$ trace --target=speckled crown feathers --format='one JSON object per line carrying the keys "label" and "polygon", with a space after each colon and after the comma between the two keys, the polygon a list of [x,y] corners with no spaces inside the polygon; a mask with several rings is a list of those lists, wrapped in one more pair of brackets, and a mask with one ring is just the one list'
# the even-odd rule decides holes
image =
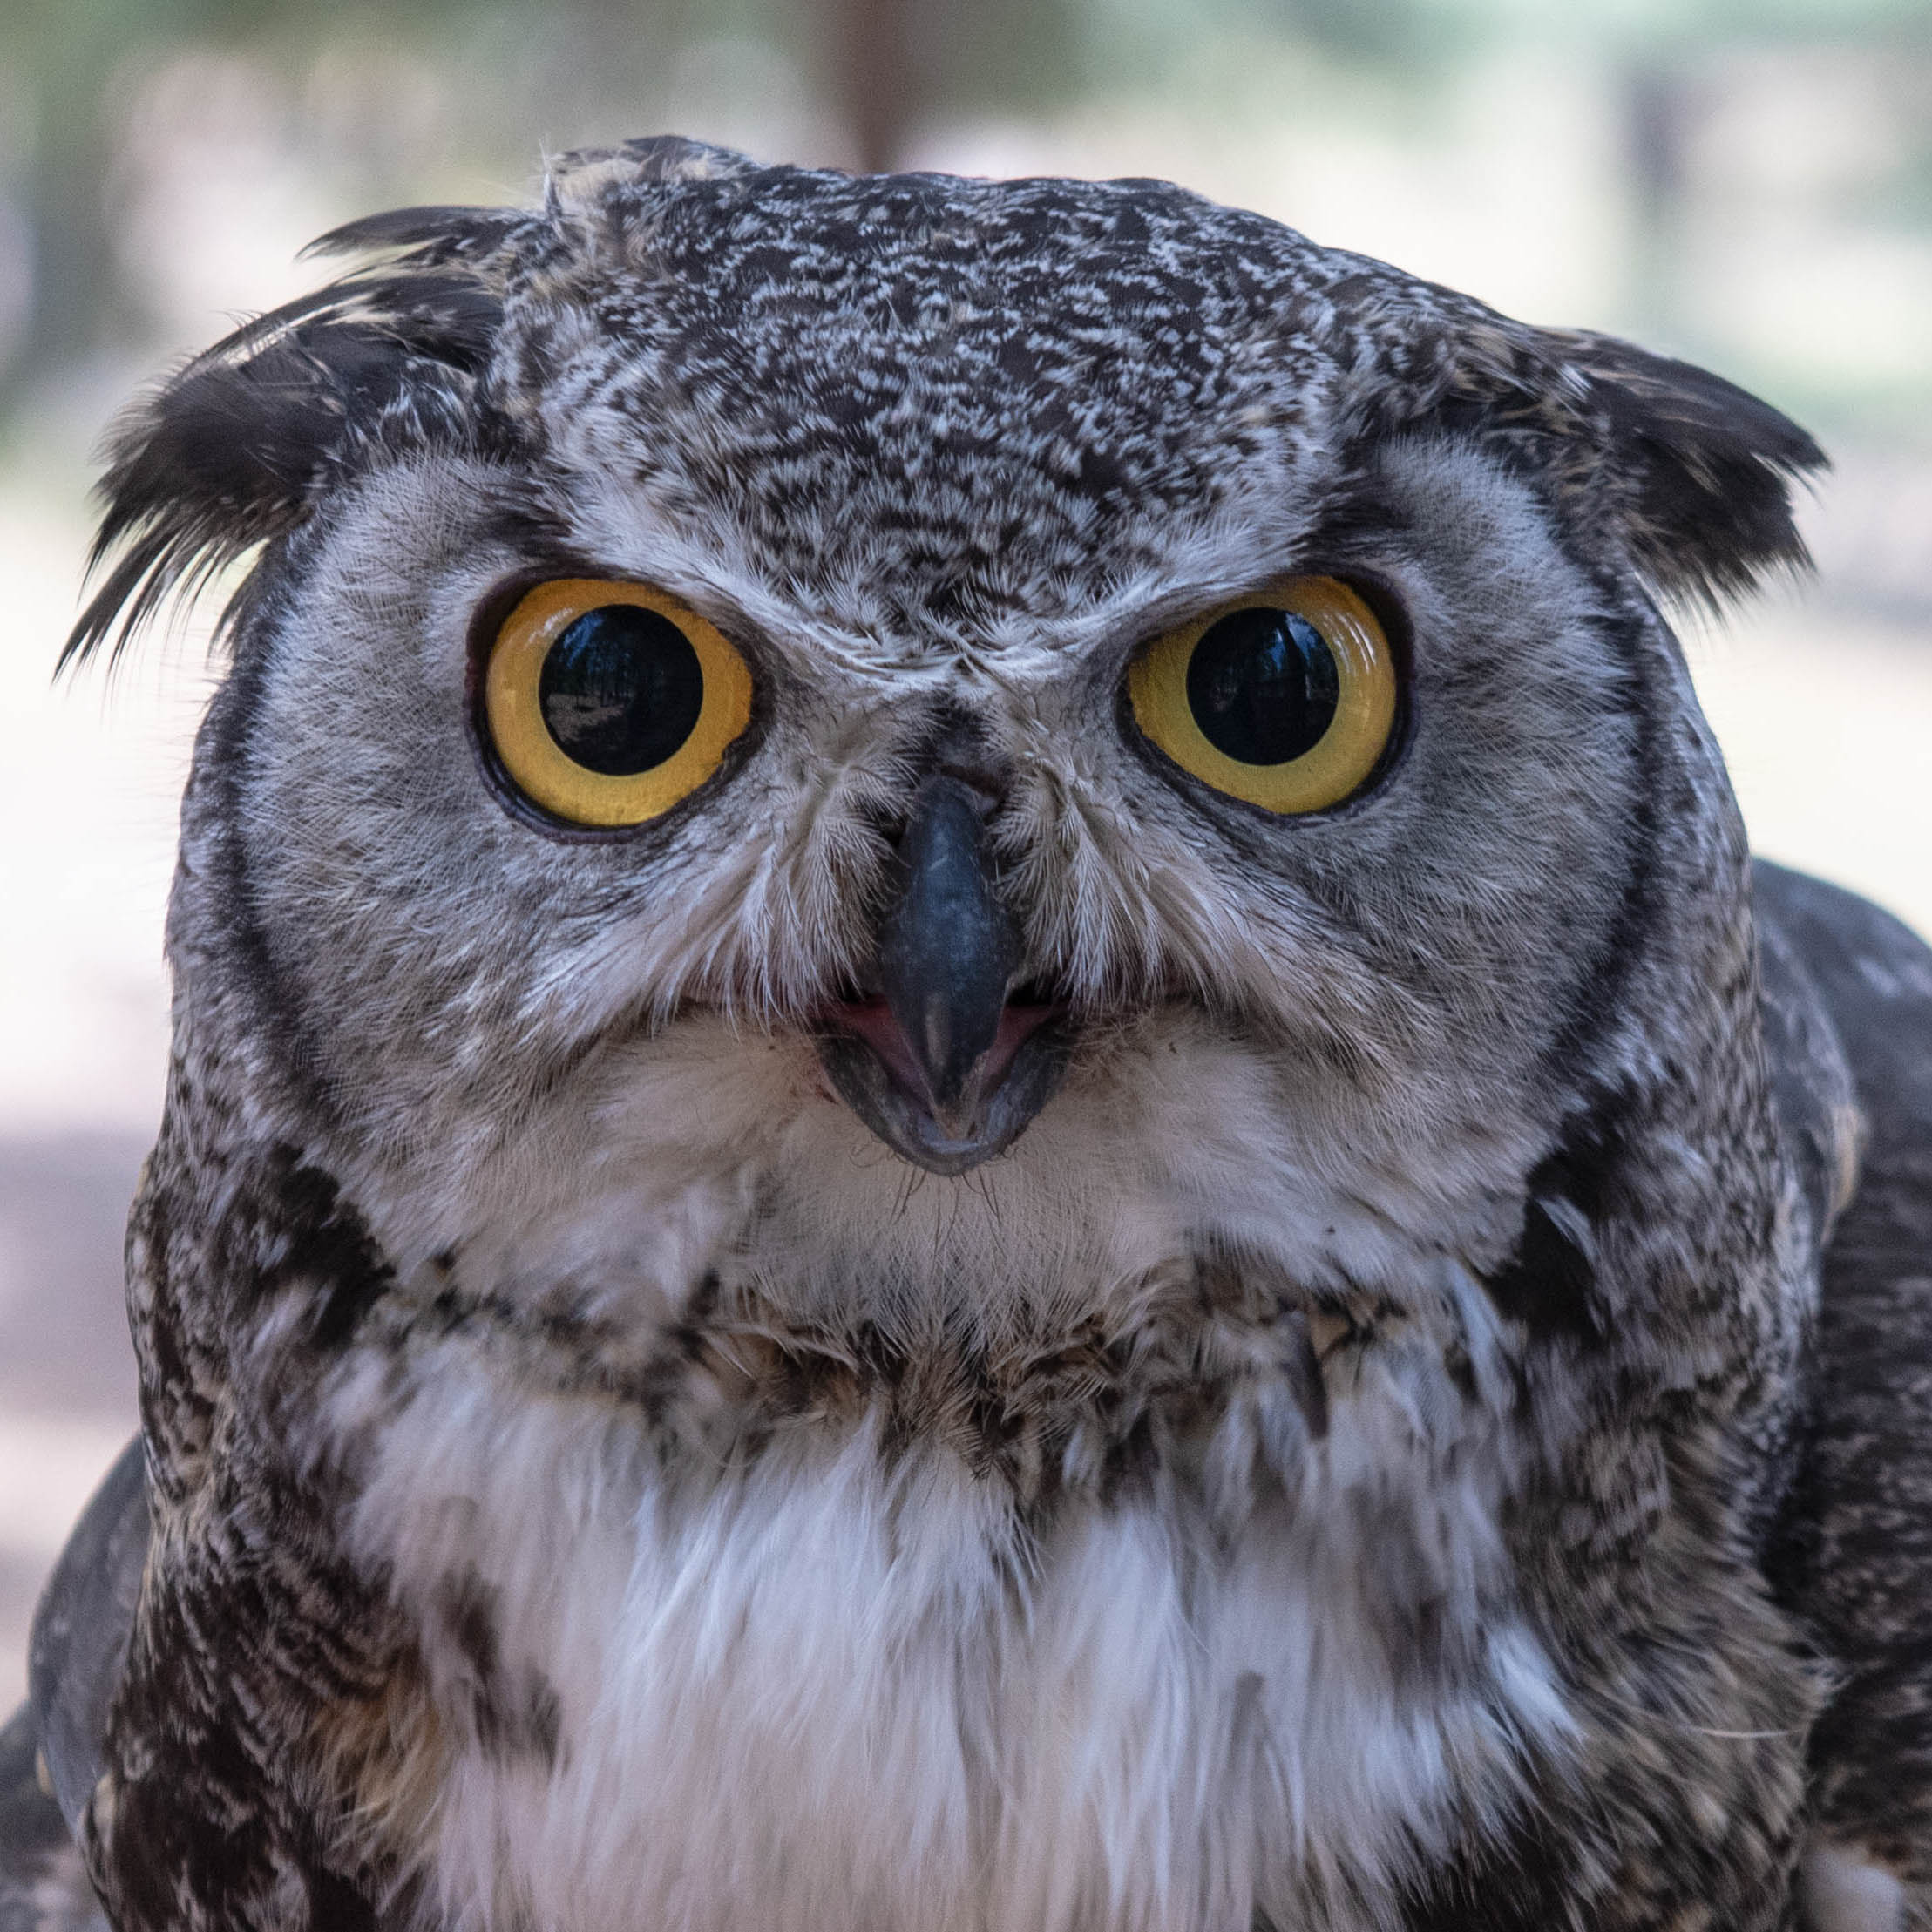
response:
{"label": "speckled crown feathers", "polygon": [[1134,565],[1136,523],[1237,517],[1274,474],[1319,456],[1343,475],[1366,441],[1430,427],[1482,437],[1593,532],[1620,531],[1629,561],[1661,591],[1713,600],[1803,556],[1785,485],[1825,460],[1807,436],[1772,409],[1716,376],[1603,337],[1528,328],[1453,292],[1156,180],[973,180],[932,174],[869,177],[774,166],[672,137],[559,158],[534,208],[406,208],[337,228],[312,252],[373,258],[340,280],[249,323],[186,365],[126,416],[112,436],[94,564],[105,572],[66,644],[62,663],[124,645],[163,602],[300,525],[336,479],[406,450],[445,444],[545,459],[559,419],[613,410],[635,429],[641,476],[666,512],[724,503],[753,551],[794,585],[869,568],[863,547],[892,540],[917,560],[922,618],[965,621],[1001,602],[1093,598]]}

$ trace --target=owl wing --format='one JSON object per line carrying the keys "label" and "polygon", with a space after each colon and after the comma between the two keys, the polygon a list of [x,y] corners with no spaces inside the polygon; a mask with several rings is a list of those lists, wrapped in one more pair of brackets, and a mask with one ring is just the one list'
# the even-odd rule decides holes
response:
{"label": "owl wing", "polygon": [[0,1932],[108,1932],[108,1925],[85,1874],[78,1848],[57,1804],[37,1774],[37,1743],[30,1707],[24,1706],[0,1732]]}
{"label": "owl wing", "polygon": [[[1809,1631],[1837,1686],[1811,1740],[1814,1830],[1823,1843],[1892,1872],[1921,1901],[1932,1900],[1932,951],[1898,921],[1857,897],[1800,874],[1760,864],[1754,891],[1765,973],[1767,1047],[1783,1123],[1822,1229],[1821,1291],[1797,1473],[1771,1563],[1773,1582]],[[1849,1084],[1841,1096],[1830,1063],[1834,1049]],[[1856,1112],[1850,1122],[1838,1118],[1846,1100]],[[1805,1016],[1807,985],[1816,1002]]]}
{"label": "owl wing", "polygon": [[37,1609],[30,1649],[31,1700],[0,1732],[0,1932],[105,1932],[106,1925],[81,1861],[73,1831],[100,1773],[108,1713],[125,1660],[146,1556],[148,1522],[144,1451],[138,1435],[112,1465],[73,1531]]}

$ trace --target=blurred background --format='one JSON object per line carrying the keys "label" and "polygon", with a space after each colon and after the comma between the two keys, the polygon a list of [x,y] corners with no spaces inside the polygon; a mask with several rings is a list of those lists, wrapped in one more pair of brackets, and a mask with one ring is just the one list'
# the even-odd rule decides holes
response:
{"label": "blurred background", "polygon": [[546,153],[647,132],[681,131],[777,159],[857,167],[1164,176],[1475,294],[1526,319],[1608,329],[1715,367],[1799,417],[1837,463],[1804,514],[1820,572],[1687,639],[1759,846],[1865,891],[1932,932],[1932,0],[566,0],[545,7],[491,0],[0,0],[0,903],[8,915],[0,947],[0,1717],[22,1691],[31,1603],[73,1514],[133,1424],[132,1373],[120,1306],[120,1224],[159,1108],[166,1046],[159,929],[186,750],[209,683],[201,629],[150,639],[118,676],[50,681],[85,566],[91,456],[114,408],[169,362],[313,282],[302,244],[349,215],[411,200],[494,201],[528,194]]}

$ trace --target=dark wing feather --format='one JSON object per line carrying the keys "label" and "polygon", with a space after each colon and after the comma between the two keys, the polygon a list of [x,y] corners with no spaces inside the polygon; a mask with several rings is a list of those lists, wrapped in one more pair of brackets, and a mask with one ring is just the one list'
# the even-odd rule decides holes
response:
{"label": "dark wing feather", "polygon": [[74,1832],[101,1772],[107,1716],[124,1668],[145,1566],[149,1532],[144,1449],[138,1435],[112,1466],[74,1529],[37,1608],[30,1645],[30,1701],[0,1732],[0,1932],[105,1932],[106,1924],[82,1864]]}
{"label": "dark wing feather", "polygon": [[54,1795],[71,1828],[77,1824],[101,1773],[109,1709],[123,1672],[141,1588],[150,1535],[143,1440],[137,1434],[117,1459],[89,1502],[69,1539],[37,1607],[30,1645],[29,1679],[33,1719]]}
{"label": "dark wing feather", "polygon": [[37,1742],[30,1708],[23,1707],[0,1731],[0,1932],[108,1932],[107,1924],[87,1879],[75,1843],[50,1792],[38,1776]]}
{"label": "dark wing feather", "polygon": [[[1888,1867],[1911,1885],[1932,1887],[1932,951],[1898,921],[1854,895],[1780,868],[1759,866],[1755,900],[1768,947],[1787,948],[1803,965],[1847,1063],[1864,1137],[1862,1161],[1825,1248],[1806,1441],[1773,1567],[1775,1579],[1840,1682],[1813,1737],[1814,1820],[1827,1835]],[[1781,1056],[1773,1028],[1773,1077]]]}

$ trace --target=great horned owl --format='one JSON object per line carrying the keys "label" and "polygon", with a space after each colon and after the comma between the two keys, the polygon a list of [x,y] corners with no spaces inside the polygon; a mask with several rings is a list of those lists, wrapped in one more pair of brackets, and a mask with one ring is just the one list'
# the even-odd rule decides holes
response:
{"label": "great horned owl", "polygon": [[1875,910],[1751,861],[1659,597],[1717,597],[1800,556],[1786,485],[1823,459],[1784,417],[1715,377],[1598,336],[1551,332],[1162,184],[844,177],[658,139],[562,162],[533,209],[419,208],[356,224],[324,244],[372,259],[193,361],[125,422],[105,485],[105,581],[69,648],[82,656],[214,569],[259,552],[226,614],[230,666],[199,738],[170,919],[176,1057],[128,1248],[144,1435],[83,1525],[39,1619],[31,1710],[12,1727],[12,1914],[52,1921],[67,1826],[115,1927],[817,1932],[1637,1932],[1932,1923],[1932,1428],[1920,1354],[1932,1332],[1932,958]]}

